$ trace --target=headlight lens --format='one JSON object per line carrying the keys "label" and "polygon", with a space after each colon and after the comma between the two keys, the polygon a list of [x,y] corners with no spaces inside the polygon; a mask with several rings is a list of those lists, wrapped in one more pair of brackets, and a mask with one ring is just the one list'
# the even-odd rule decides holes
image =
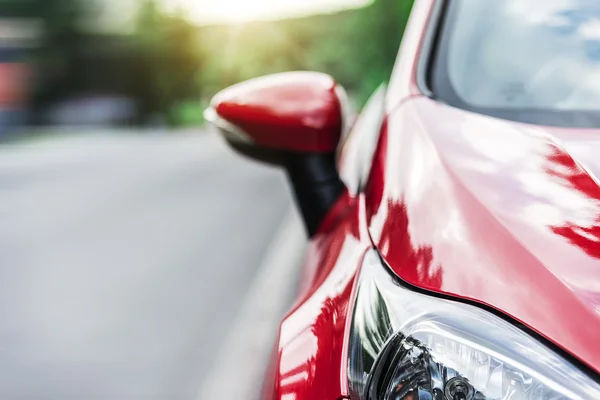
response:
{"label": "headlight lens", "polygon": [[361,274],[353,316],[349,348],[348,375],[352,400],[517,400],[600,399],[600,386],[571,363],[526,333],[495,315],[473,306],[428,296],[409,290],[402,286],[383,264],[375,250],[366,255]]}

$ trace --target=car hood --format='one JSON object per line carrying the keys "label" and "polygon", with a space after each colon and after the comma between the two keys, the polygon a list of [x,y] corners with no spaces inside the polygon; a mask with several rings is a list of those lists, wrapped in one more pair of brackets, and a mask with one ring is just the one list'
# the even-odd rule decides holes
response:
{"label": "car hood", "polygon": [[419,97],[406,102],[389,115],[376,151],[370,178],[365,191],[367,215],[371,237],[389,266],[405,281],[421,288],[485,304],[526,325],[600,373],[600,347],[597,342],[600,325],[600,182],[600,130],[575,130],[539,127],[482,116],[437,103],[430,99]]}

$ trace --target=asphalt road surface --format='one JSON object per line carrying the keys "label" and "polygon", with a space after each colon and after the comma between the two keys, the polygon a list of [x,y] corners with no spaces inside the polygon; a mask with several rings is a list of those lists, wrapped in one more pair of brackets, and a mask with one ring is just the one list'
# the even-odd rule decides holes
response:
{"label": "asphalt road surface", "polygon": [[196,400],[202,377],[209,375],[240,308],[262,258],[291,203],[283,173],[246,161],[232,154],[218,138],[210,135],[121,135],[89,134],[48,139],[0,147],[0,358],[0,399],[33,399]]}

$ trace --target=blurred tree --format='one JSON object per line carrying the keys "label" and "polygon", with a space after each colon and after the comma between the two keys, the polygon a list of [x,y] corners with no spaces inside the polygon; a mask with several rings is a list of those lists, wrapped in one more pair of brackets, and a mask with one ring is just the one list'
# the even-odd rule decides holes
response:
{"label": "blurred tree", "polygon": [[413,1],[411,0],[376,0],[371,8],[374,15],[374,21],[378,26],[377,30],[381,46],[381,57],[382,67],[387,69],[389,73],[395,61],[404,30],[407,24]]}
{"label": "blurred tree", "polygon": [[37,89],[33,99],[34,105],[38,110],[60,99],[77,90],[85,80],[85,70],[82,60],[81,53],[84,48],[84,34],[79,26],[95,2],[87,0],[27,0],[29,4],[27,17],[34,18],[40,22],[42,35],[38,48],[35,53],[34,62],[36,73]]}
{"label": "blurred tree", "polygon": [[140,121],[157,114],[166,116],[168,122],[199,121],[198,115],[193,115],[193,104],[205,100],[225,86],[263,74],[292,70],[315,70],[329,73],[345,86],[358,103],[362,104],[379,84],[389,79],[403,31],[412,5],[412,0],[376,0],[366,8],[279,21],[247,23],[243,25],[197,26],[186,20],[184,13],[165,13],[159,0],[140,0],[140,8],[131,33],[113,34],[86,31],[81,22],[94,13],[94,0],[0,0],[0,13],[11,7],[12,13],[29,13],[43,22],[45,34],[42,48],[36,58],[42,83],[37,98],[43,105],[74,94],[103,90],[136,99],[141,112]]}
{"label": "blurred tree", "polygon": [[371,5],[363,9],[344,11],[335,14],[319,15],[281,21],[253,23],[242,26],[210,27],[202,28],[203,35],[212,39],[206,41],[208,47],[206,51],[211,57],[200,81],[212,92],[217,88],[259,75],[280,71],[304,69],[323,71],[332,75],[349,90],[358,103],[362,104],[381,83],[389,79],[412,4],[412,0],[375,0]]}
{"label": "blurred tree", "polygon": [[198,28],[186,20],[182,13],[166,14],[162,11],[155,0],[146,0],[141,7],[136,23],[134,36],[141,49],[141,59],[139,65],[139,83],[138,88],[144,114],[164,113],[169,118],[178,113],[172,109],[179,103],[194,98],[200,98],[202,93],[196,78],[202,69],[204,62],[204,56],[200,43],[200,37],[201,33]]}
{"label": "blurred tree", "polygon": [[3,17],[9,17],[13,18],[18,17],[25,17],[29,15],[33,2],[28,0],[0,0],[0,15]]}
{"label": "blurred tree", "polygon": [[354,81],[345,83],[355,91],[355,97],[360,105],[364,103],[372,93],[380,84],[389,80],[395,61],[404,30],[406,26],[413,2],[412,0],[376,0],[368,7],[353,13],[347,25],[353,46],[347,46],[350,52],[349,57],[357,64],[349,74],[349,79]]}

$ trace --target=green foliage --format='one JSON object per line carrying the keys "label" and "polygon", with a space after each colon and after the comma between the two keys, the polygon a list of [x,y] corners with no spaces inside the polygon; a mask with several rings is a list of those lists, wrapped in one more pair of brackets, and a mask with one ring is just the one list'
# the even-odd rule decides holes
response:
{"label": "green foliage", "polygon": [[31,17],[33,13],[32,9],[39,4],[36,0],[0,0],[0,15],[5,18],[10,17],[21,17],[19,18]]}
{"label": "green foliage", "polygon": [[210,54],[199,77],[198,83],[204,87],[203,93],[213,94],[219,88],[250,78],[269,73],[292,70],[315,70],[329,73],[348,89],[359,104],[363,103],[378,86],[389,78],[412,4],[412,0],[376,0],[372,5],[363,9],[353,10],[327,15],[320,15],[274,22],[259,22],[238,26],[222,26],[201,28],[205,54]]}
{"label": "green foliage", "polygon": [[179,102],[186,99],[200,97],[200,87],[197,83],[195,78],[198,72],[202,70],[204,54],[201,49],[199,39],[198,28],[186,21],[183,15],[171,15],[162,13],[158,7],[155,0],[148,0],[142,7],[137,21],[134,35],[135,41],[141,51],[141,61],[144,66],[146,80],[143,85],[144,89],[140,95],[142,104],[142,108],[145,113],[167,112]]}
{"label": "green foliage", "polygon": [[83,66],[81,64],[81,52],[84,47],[83,42],[83,34],[80,23],[88,14],[88,10],[94,5],[95,0],[0,0],[0,7],[2,14],[11,17],[22,18],[38,22],[43,36],[39,39],[39,47],[28,51],[27,59],[32,60],[37,73],[36,80],[39,83],[32,94],[32,104],[34,108],[44,106],[64,97],[85,79]]}
{"label": "green foliage", "polygon": [[[45,30],[44,46],[37,56],[40,78],[39,98],[46,104],[75,95],[101,92],[135,98],[140,107],[139,123],[160,114],[170,123],[176,125],[195,124],[202,120],[200,107],[193,109],[201,102],[205,102],[220,89],[243,80],[270,73],[294,70],[314,70],[329,73],[345,86],[358,105],[362,104],[381,83],[388,80],[413,0],[375,0],[370,6],[360,9],[279,21],[249,23],[244,25],[196,26],[186,19],[184,13],[169,14],[162,11],[159,0],[140,0],[141,6],[132,34],[112,35],[84,32],[81,22],[94,13],[89,9],[92,0],[0,0],[0,11],[19,12],[32,12],[43,21]],[[30,4],[26,8],[17,4]]]}
{"label": "green foliage", "polygon": [[174,105],[170,110],[168,114],[168,123],[177,126],[198,126],[204,124],[203,111],[209,105],[207,101],[188,100]]}
{"label": "green foliage", "polygon": [[193,109],[201,98],[204,102],[220,89],[243,80],[271,73],[293,70],[314,70],[329,73],[345,86],[360,106],[381,83],[388,80],[412,4],[412,0],[377,0],[369,7],[332,14],[269,22],[257,22],[240,25],[193,27],[180,15],[164,15],[153,0],[147,0],[139,15],[135,37],[145,50],[146,90],[142,96],[146,112],[163,112],[171,124],[184,125],[201,121],[201,109]]}

